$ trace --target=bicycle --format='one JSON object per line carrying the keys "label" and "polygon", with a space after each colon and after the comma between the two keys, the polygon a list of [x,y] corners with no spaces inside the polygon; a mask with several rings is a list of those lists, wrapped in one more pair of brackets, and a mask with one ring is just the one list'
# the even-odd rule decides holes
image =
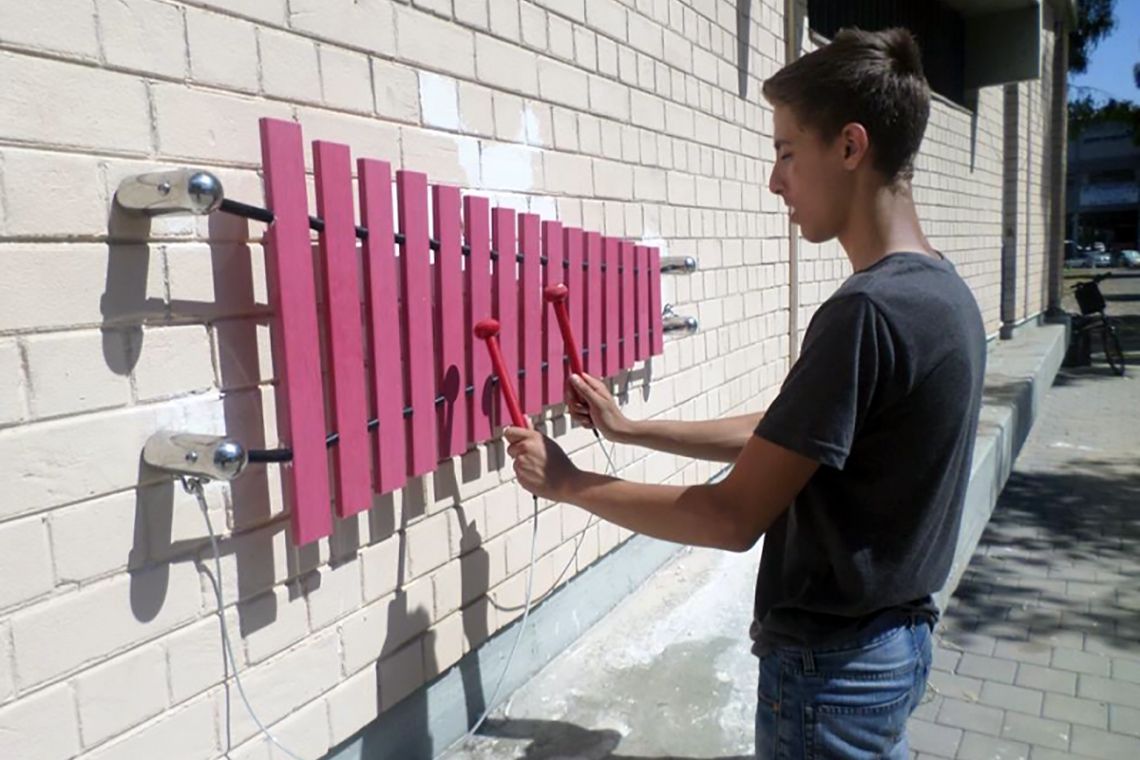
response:
{"label": "bicycle", "polygon": [[1105,357],[1110,367],[1116,375],[1123,376],[1125,371],[1125,358],[1114,321],[1105,314],[1106,301],[1099,287],[1099,282],[1112,276],[1111,271],[1094,277],[1089,280],[1076,283],[1071,288],[1074,292],[1081,314],[1073,317],[1073,344],[1087,365],[1092,333],[1100,331]]}

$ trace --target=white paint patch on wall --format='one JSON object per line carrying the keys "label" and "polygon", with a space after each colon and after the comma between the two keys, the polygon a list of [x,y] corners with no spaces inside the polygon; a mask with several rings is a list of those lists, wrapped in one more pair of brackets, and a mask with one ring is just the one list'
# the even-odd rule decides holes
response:
{"label": "white paint patch on wall", "polygon": [[459,114],[457,82],[453,79],[429,72],[419,72],[419,91],[422,117],[425,125],[442,129],[458,131],[461,125]]}

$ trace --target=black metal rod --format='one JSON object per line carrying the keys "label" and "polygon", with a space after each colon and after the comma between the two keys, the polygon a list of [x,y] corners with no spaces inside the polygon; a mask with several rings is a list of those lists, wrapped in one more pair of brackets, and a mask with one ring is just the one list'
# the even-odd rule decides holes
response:
{"label": "black metal rod", "polygon": [[[248,454],[248,461],[255,463],[284,463],[291,462],[293,458],[292,448],[278,448],[276,449],[249,449]],[[339,434],[334,432],[327,435],[326,440],[326,448],[339,444]],[[371,432],[379,428],[379,418],[370,418],[367,423],[367,429]],[[406,406],[403,410],[403,417],[407,419],[413,417],[413,409]],[[448,400],[442,395],[435,398],[435,405],[442,406]],[[465,389],[465,394],[469,396],[474,395],[476,388],[469,384]],[[526,377],[526,369],[520,369],[517,373],[520,380]],[[546,371],[549,367],[549,363],[544,361],[540,366],[541,371]],[[492,376],[489,381],[493,385],[498,385],[498,376]],[[590,354],[590,348],[584,348],[581,352],[584,358]],[[623,343],[626,338],[620,337],[618,343]],[[605,349],[607,344],[603,343],[601,349]]]}
{"label": "black metal rod", "polygon": [[[269,224],[273,223],[275,217],[273,212],[267,209],[224,198],[218,209],[219,211]],[[322,218],[310,215],[308,219],[309,229],[323,233],[326,224]],[[355,237],[362,240],[367,239],[369,233],[366,227],[354,225]],[[429,248],[438,253],[441,249],[441,242],[429,236]],[[394,234],[396,245],[406,245],[406,236],[401,231]],[[461,254],[469,257],[471,252],[469,244],[461,244]],[[489,256],[493,260],[498,260],[500,254],[492,249]],[[548,257],[540,256],[540,265],[544,266],[548,264]],[[516,262],[524,262],[524,253],[517,253]],[[569,261],[562,261],[562,268],[568,270],[570,266]],[[589,269],[588,263],[583,262],[582,267],[584,271]],[[604,263],[600,265],[601,271],[607,271],[607,267]],[[637,274],[641,271],[635,268],[633,273]],[[624,267],[619,267],[619,272],[624,271]]]}

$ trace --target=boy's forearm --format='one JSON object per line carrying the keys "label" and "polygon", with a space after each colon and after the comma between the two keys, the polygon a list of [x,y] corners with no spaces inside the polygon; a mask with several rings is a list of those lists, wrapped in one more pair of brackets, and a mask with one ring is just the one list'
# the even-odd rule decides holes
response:
{"label": "boy's forearm", "polygon": [[733,516],[729,505],[722,503],[715,485],[679,486],[636,483],[590,472],[579,472],[561,500],[578,506],[606,520],[641,534],[677,543],[739,551],[745,551],[752,543],[746,539]]}
{"label": "boy's forearm", "polygon": [[620,435],[618,441],[698,459],[730,463],[735,461],[758,425],[763,413],[755,412],[727,418],[703,421],[649,420],[630,420],[627,430]]}

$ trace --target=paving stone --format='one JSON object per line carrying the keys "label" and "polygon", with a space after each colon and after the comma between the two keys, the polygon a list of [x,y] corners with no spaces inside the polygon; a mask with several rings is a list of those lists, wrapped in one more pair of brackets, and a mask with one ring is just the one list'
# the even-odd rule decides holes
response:
{"label": "paving stone", "polygon": [[1120,658],[1140,661],[1140,642],[1121,639],[1113,637],[1091,636],[1086,636],[1084,652],[1099,654],[1115,658]]}
{"label": "paving stone", "polygon": [[1077,674],[1072,672],[1057,670],[1027,663],[1020,663],[1015,679],[1015,685],[1072,696],[1076,694]]}
{"label": "paving stone", "polygon": [[943,671],[931,671],[929,681],[932,686],[936,689],[938,694],[946,698],[957,699],[972,702],[978,701],[982,688],[982,681],[976,679],[947,673]]}
{"label": "paving stone", "polygon": [[931,722],[935,722],[939,711],[942,705],[946,700],[942,697],[934,694],[928,687],[927,696],[912,712],[911,717]]}
{"label": "paving stone", "polygon": [[1108,729],[1108,705],[1103,702],[1076,698],[1048,692],[1045,697],[1042,715],[1047,718],[1057,719],[1101,729]]}
{"label": "paving stone", "polygon": [[955,650],[940,646],[936,644],[933,648],[932,665],[932,669],[954,672],[963,655],[962,653]]}
{"label": "paving stone", "polygon": [[1040,715],[1044,695],[1042,691],[988,681],[983,684],[980,700],[982,703],[1035,716]]}
{"label": "paving stone", "polygon": [[1088,653],[1066,648],[1056,648],[1053,652],[1051,667],[1099,676],[1108,676],[1110,672],[1111,659],[1101,655]]}
{"label": "paving stone", "polygon": [[1072,727],[1067,723],[1059,721],[1031,716],[1016,712],[1007,712],[1002,731],[1002,738],[1033,744],[1037,744],[1057,749],[1068,750]]}
{"label": "paving stone", "polygon": [[1029,760],[1030,746],[1020,742],[1008,741],[968,731],[964,734],[957,756],[958,760]]}
{"label": "paving stone", "polygon": [[1078,687],[1077,696],[1082,698],[1091,699],[1140,709],[1140,685],[1124,681],[1115,681],[1101,677],[1081,674],[1078,679]]}
{"label": "paving stone", "polygon": [[1047,645],[1037,642],[1005,641],[998,641],[992,653],[994,657],[1013,659],[1021,662],[1026,662],[1043,666],[1049,666],[1053,649]]}
{"label": "paving stone", "polygon": [[938,713],[937,722],[943,725],[972,730],[996,736],[1000,735],[1004,717],[1001,709],[954,699],[946,699]]}
{"label": "paving stone", "polygon": [[1032,747],[1030,760],[1091,760],[1085,756],[1080,756],[1066,752],[1037,746]]}
{"label": "paving stone", "polygon": [[1135,683],[1140,683],[1140,662],[1121,658],[1111,658],[1111,677],[1115,680],[1123,680]]}
{"label": "paving stone", "polygon": [[956,670],[957,674],[1007,683],[1013,683],[1017,669],[1018,663],[1014,661],[967,653],[961,657]]}
{"label": "paving stone", "polygon": [[1109,705],[1109,728],[1112,732],[1140,737],[1140,710],[1133,708],[1117,705]]}
{"label": "paving stone", "polygon": [[1070,750],[1077,753],[1106,760],[1129,760],[1140,757],[1140,738],[1118,734],[1114,734],[1084,726],[1078,725],[1073,727],[1072,745]]}
{"label": "paving stone", "polygon": [[917,720],[911,720],[908,724],[908,734],[910,747],[915,750],[936,755],[940,757],[952,758],[956,755],[962,736],[962,730],[925,721]]}

